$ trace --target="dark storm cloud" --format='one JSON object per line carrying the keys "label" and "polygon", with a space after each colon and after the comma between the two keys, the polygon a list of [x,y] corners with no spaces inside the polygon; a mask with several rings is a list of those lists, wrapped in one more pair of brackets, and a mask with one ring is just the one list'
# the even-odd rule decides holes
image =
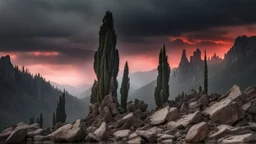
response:
{"label": "dark storm cloud", "polygon": [[[253,15],[256,11],[254,7],[256,5],[256,1],[252,0],[217,0],[219,1],[213,0],[161,0],[161,2],[152,0],[148,0],[144,5],[141,5],[140,9],[136,9],[128,11],[129,7],[126,10],[122,16],[119,12],[117,19],[118,27],[123,35],[135,35],[139,36],[160,35],[180,35],[181,33],[205,30],[211,28],[223,26],[230,26],[256,23],[256,19]],[[122,29],[121,26],[125,26]]]}
{"label": "dark storm cloud", "polygon": [[[254,24],[256,21],[256,17],[252,15],[256,12],[255,6],[256,0],[174,0],[163,0],[159,1],[151,0],[129,1],[109,0],[39,0],[26,0],[26,2],[19,0],[0,1],[0,51],[18,51],[22,52],[39,51],[56,51],[62,53],[63,55],[68,54],[74,57],[78,55],[82,57],[79,49],[89,49],[96,50],[98,41],[98,32],[101,21],[105,11],[109,10],[113,12],[118,39],[118,43],[119,49],[125,53],[137,53],[157,47],[161,48],[163,43],[168,43],[167,36],[179,36],[184,33],[191,32],[187,37],[189,41],[194,41],[200,39],[207,41],[212,40],[225,40],[229,41],[232,39],[224,36],[229,32],[223,31],[210,31],[209,29],[218,27],[229,26]],[[128,48],[129,43],[135,44]],[[72,53],[65,49],[72,49]],[[159,46],[152,44],[161,44]],[[148,48],[141,48],[144,46]],[[152,46],[146,46],[147,44]]]}

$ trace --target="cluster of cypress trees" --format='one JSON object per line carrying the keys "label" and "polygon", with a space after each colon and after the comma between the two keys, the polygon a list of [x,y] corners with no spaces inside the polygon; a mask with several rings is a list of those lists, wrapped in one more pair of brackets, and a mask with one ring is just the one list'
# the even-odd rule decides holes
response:
{"label": "cluster of cypress trees", "polygon": [[65,123],[67,116],[65,109],[65,89],[62,95],[63,96],[59,96],[59,100],[57,104],[56,111],[57,112],[53,113],[53,125],[54,125],[59,122]]}
{"label": "cluster of cypress trees", "polygon": [[204,93],[207,94],[208,92],[208,71],[207,62],[206,49],[205,51],[204,64]]}
{"label": "cluster of cypress trees", "polygon": [[120,88],[121,100],[121,106],[126,112],[127,105],[127,101],[130,85],[130,79],[128,75],[129,75],[129,71],[128,62],[126,62],[124,68],[123,76],[122,81],[121,90]]}
{"label": "cluster of cypress trees", "polygon": [[90,102],[93,103],[99,102],[100,103],[107,94],[112,93],[112,94],[116,99],[117,97],[117,90],[118,86],[117,77],[119,69],[119,53],[117,49],[116,48],[116,42],[117,38],[114,27],[114,23],[113,19],[112,14],[111,12],[107,11],[102,21],[102,26],[100,27],[99,36],[99,45],[98,49],[95,53],[94,58],[94,70],[96,74],[97,78],[94,82],[92,89],[91,99]]}
{"label": "cluster of cypress trees", "polygon": [[155,96],[155,102],[157,106],[157,107],[161,107],[168,101],[169,95],[169,85],[170,71],[170,67],[168,61],[168,56],[166,54],[165,45],[163,45],[163,47],[160,52],[159,57],[158,73],[157,80],[157,85],[155,89],[154,98]]}
{"label": "cluster of cypress trees", "polygon": [[[42,111],[39,116],[40,117],[36,119],[36,123],[38,123],[42,129],[43,125],[43,118]],[[35,122],[34,116],[30,117],[29,125],[30,124],[34,124]]]}

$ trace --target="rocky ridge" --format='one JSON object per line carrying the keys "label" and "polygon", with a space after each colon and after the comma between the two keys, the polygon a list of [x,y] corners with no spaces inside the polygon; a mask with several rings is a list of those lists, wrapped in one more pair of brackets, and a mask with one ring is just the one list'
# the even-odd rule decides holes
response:
{"label": "rocky ridge", "polygon": [[147,111],[147,104],[136,99],[127,103],[127,113],[120,113],[121,110],[117,108],[111,95],[106,96],[100,105],[96,104],[90,106],[90,111],[88,115],[85,119],[80,119],[72,124],[63,124],[53,129],[40,129],[37,124],[28,125],[24,123],[20,123],[11,127],[6,128],[0,135],[0,140],[10,143],[25,141],[44,141],[67,142],[79,142],[83,141],[90,142],[100,142],[105,141],[127,143],[198,143],[202,142],[207,143],[241,143],[256,142],[256,86],[251,86],[242,92],[238,86],[234,85],[228,92],[222,95],[218,94],[212,94],[208,95],[201,92],[193,92],[187,95],[180,95],[174,100],[167,103],[162,108],[151,111]]}

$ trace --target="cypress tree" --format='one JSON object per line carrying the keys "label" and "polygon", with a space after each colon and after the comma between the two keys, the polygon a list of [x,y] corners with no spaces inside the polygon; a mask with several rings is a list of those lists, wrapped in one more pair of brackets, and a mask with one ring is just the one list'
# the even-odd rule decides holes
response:
{"label": "cypress tree", "polygon": [[53,113],[52,118],[52,122],[53,128],[55,126],[56,122],[56,117],[54,111]]}
{"label": "cypress tree", "polygon": [[204,64],[204,93],[207,94],[208,92],[208,71],[207,62],[206,49],[205,51]]}
{"label": "cypress tree", "polygon": [[157,107],[161,107],[168,101],[169,95],[169,85],[170,69],[168,61],[168,56],[166,54],[165,45],[164,45],[160,52],[159,57],[158,73],[157,80],[157,85],[155,89],[154,98],[155,96],[155,102],[157,106]]}
{"label": "cypress tree", "polygon": [[127,61],[126,62],[124,68],[123,76],[122,81],[121,90],[120,88],[121,100],[121,104],[122,108],[126,111],[127,106],[125,105],[127,105],[127,101],[130,85],[130,81],[129,83],[130,78],[128,77],[129,73],[129,69]]}
{"label": "cypress tree", "polygon": [[55,123],[56,123],[60,122],[65,123],[67,116],[66,112],[65,111],[65,89],[62,95],[63,96],[59,96],[59,101],[58,101],[55,114],[56,114],[55,117]]}
{"label": "cypress tree", "polygon": [[39,119],[37,117],[36,122],[37,123],[39,124]]}
{"label": "cypress tree", "polygon": [[40,115],[39,122],[40,128],[43,128],[43,116],[41,112]]}
{"label": "cypress tree", "polygon": [[157,84],[156,88],[155,89],[154,95],[155,99],[155,102],[158,108],[159,107],[161,106],[160,92],[162,85],[162,78],[161,80],[162,74],[162,49],[160,50],[159,59],[159,64],[157,69],[158,69]]}
{"label": "cypress tree", "polygon": [[199,86],[199,92],[203,91],[202,90],[202,86]]}
{"label": "cypress tree", "polygon": [[[94,71],[97,77],[97,82],[96,79],[92,88],[91,100],[91,103],[95,103],[95,101],[99,102],[100,103],[101,101],[107,94],[112,93],[112,94],[116,99],[117,97],[117,90],[118,86],[117,77],[119,69],[119,53],[117,49],[115,48],[116,46],[116,40],[117,38],[114,27],[112,13],[108,11],[107,11],[102,21],[102,24],[100,28],[99,35],[99,45],[98,49],[95,53],[94,58]],[[112,78],[114,81],[113,86],[110,86],[110,82]]]}

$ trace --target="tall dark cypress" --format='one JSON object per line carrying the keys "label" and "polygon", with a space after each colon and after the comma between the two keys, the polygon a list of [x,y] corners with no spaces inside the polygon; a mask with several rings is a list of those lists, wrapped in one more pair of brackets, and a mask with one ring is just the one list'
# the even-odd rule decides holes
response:
{"label": "tall dark cypress", "polygon": [[40,115],[39,122],[40,128],[43,128],[43,116],[41,112]]}
{"label": "tall dark cypress", "polygon": [[59,96],[59,100],[57,104],[55,115],[56,121],[56,123],[60,122],[65,123],[67,116],[65,109],[65,89],[62,95],[63,96]]}
{"label": "tall dark cypress", "polygon": [[124,68],[123,76],[122,81],[121,90],[120,88],[121,100],[121,104],[122,108],[126,111],[127,107],[127,101],[130,85],[129,79],[130,81],[130,79],[128,75],[129,75],[129,71],[128,62],[126,61]]}
{"label": "tall dark cypress", "polygon": [[53,112],[52,119],[52,126],[54,127],[56,123],[56,119],[55,112]]}
{"label": "tall dark cypress", "polygon": [[[95,53],[94,58],[94,71],[97,77],[97,81],[95,80],[92,90],[91,99],[91,103],[95,103],[95,99],[97,102],[101,102],[101,101],[107,94],[112,93],[112,94],[116,99],[117,97],[117,90],[118,86],[117,77],[119,69],[119,53],[117,49],[116,48],[116,41],[117,37],[115,32],[114,25],[113,17],[111,12],[107,11],[102,21],[102,24],[100,28],[99,35],[99,45],[98,49]],[[110,86],[110,82],[112,78],[114,81],[114,86]]]}
{"label": "tall dark cypress", "polygon": [[156,102],[157,107],[161,107],[168,101],[169,95],[169,85],[170,71],[170,67],[168,61],[168,56],[166,54],[165,45],[164,45],[160,52],[159,57],[158,73],[157,80],[157,86],[156,86],[154,95],[155,99],[155,104]]}
{"label": "tall dark cypress", "polygon": [[208,92],[208,71],[207,62],[206,49],[205,51],[204,64],[204,93],[207,94]]}
{"label": "tall dark cypress", "polygon": [[162,49],[160,50],[159,59],[159,64],[157,69],[158,69],[157,84],[157,86],[156,86],[154,94],[155,102],[158,108],[159,106],[160,108],[161,104],[160,93],[162,85],[162,78],[161,80],[162,76]]}

